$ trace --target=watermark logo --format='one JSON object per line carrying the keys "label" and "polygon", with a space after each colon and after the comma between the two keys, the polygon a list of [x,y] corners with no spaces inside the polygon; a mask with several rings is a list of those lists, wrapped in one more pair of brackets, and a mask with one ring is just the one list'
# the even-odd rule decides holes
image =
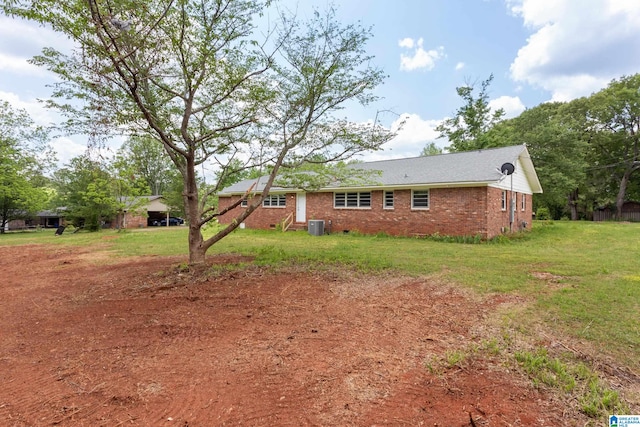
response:
{"label": "watermark logo", "polygon": [[640,427],[640,415],[609,415],[609,422],[608,427]]}

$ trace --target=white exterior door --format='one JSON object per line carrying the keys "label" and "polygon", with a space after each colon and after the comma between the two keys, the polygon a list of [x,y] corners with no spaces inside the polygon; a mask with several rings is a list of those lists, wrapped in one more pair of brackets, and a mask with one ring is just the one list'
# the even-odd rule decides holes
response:
{"label": "white exterior door", "polygon": [[296,193],[296,207],[295,222],[302,223],[306,222],[306,193]]}

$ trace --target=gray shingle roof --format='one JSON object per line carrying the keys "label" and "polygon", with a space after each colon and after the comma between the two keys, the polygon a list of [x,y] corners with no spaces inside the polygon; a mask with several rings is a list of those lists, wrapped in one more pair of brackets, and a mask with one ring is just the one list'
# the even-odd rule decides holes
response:
{"label": "gray shingle roof", "polygon": [[[486,184],[497,182],[501,177],[500,166],[507,162],[515,164],[519,158],[534,192],[541,192],[541,188],[527,149],[525,145],[514,146],[474,151],[444,154],[432,156],[388,160],[353,164],[353,168],[368,170],[377,170],[382,173],[374,178],[376,182],[369,187],[395,187],[425,185],[439,185]],[[219,195],[244,194],[256,180],[252,179],[239,182],[221,191]],[[258,184],[252,191],[262,191],[267,180],[264,176],[258,180]],[[278,187],[272,187],[271,192],[285,191],[286,189]],[[325,189],[344,188],[346,187],[332,186]],[[359,188],[368,187],[362,184]]]}

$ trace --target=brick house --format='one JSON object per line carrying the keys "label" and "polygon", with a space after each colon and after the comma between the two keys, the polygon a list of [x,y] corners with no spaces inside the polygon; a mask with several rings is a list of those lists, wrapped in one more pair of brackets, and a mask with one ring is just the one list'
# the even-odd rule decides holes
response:
{"label": "brick house", "polygon": [[150,225],[154,225],[164,219],[168,221],[170,211],[170,207],[166,204],[163,196],[158,195],[152,196],[121,197],[120,202],[124,204],[124,209],[110,224],[110,228],[143,228]]}
{"label": "brick house", "polygon": [[[291,215],[295,226],[302,227],[310,220],[323,220],[325,232],[341,232],[356,231],[369,234],[383,232],[390,235],[407,236],[422,235],[477,236],[487,239],[506,232],[522,230],[530,227],[532,219],[532,194],[541,193],[542,189],[526,146],[515,146],[432,156],[389,160],[355,164],[350,167],[371,171],[380,171],[371,183],[354,187],[345,187],[337,184],[312,192],[280,187],[273,187],[261,207],[249,216],[241,226],[249,228],[273,228]],[[219,210],[223,209],[243,197],[255,185],[251,191],[260,192],[267,178],[239,182],[219,192]],[[243,208],[242,204],[219,218],[220,223],[228,225]],[[501,170],[506,163],[515,166],[513,173],[508,175]]]}

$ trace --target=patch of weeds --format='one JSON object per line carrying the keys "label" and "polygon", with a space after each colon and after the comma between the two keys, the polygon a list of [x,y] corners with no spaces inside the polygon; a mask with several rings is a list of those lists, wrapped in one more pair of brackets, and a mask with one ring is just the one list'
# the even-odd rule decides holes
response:
{"label": "patch of weeds", "polygon": [[570,373],[566,364],[556,358],[551,358],[545,348],[539,348],[536,352],[522,351],[513,354],[516,360],[532,379],[536,386],[544,385],[570,392],[575,388],[575,379],[573,373]]}
{"label": "patch of weeds", "polygon": [[425,367],[431,374],[440,375],[445,370],[455,367],[462,368],[463,362],[467,359],[467,354],[461,350],[447,350],[443,356],[434,356],[426,358],[423,363]]}
{"label": "patch of weeds", "polygon": [[391,236],[385,232],[379,232],[374,235],[375,238],[390,238],[393,236]]}
{"label": "patch of weeds", "polygon": [[511,242],[511,238],[505,234],[501,234],[494,237],[488,240],[487,239],[487,243],[492,244],[506,244]]}
{"label": "patch of weeds", "polygon": [[425,239],[437,242],[450,243],[473,244],[478,244],[483,242],[483,239],[481,235],[468,236],[458,236],[442,235],[436,232],[430,235],[425,236]]}
{"label": "patch of weeds", "polygon": [[186,273],[190,271],[190,267],[188,263],[186,262],[181,262],[183,263],[178,264],[176,268],[176,271],[179,273]]}
{"label": "patch of weeds", "polygon": [[483,342],[481,345],[480,349],[484,351],[493,356],[496,356],[500,354],[502,349],[496,338],[491,339]]}
{"label": "patch of weeds", "polygon": [[425,359],[424,364],[425,367],[431,374],[438,375],[442,372],[441,365],[438,359],[436,358],[429,357]]}
{"label": "patch of weeds", "polygon": [[456,366],[461,367],[462,362],[466,359],[466,355],[463,351],[459,350],[454,350],[450,351],[446,351],[444,357],[446,364],[450,367]]}
{"label": "patch of weeds", "polygon": [[505,344],[505,345],[509,346],[513,344],[513,338],[511,334],[510,334],[508,330],[504,329],[502,333],[502,339]]}
{"label": "patch of weeds", "polygon": [[589,416],[595,418],[604,414],[621,413],[627,413],[629,410],[621,400],[618,392],[608,388],[600,381],[596,374],[591,373],[586,380],[586,385],[583,389],[578,399],[582,411]]}
{"label": "patch of weeds", "polygon": [[600,380],[597,375],[582,363],[574,364],[549,355],[546,349],[540,347],[535,351],[519,351],[514,354],[515,359],[532,380],[536,387],[546,386],[557,389],[576,397],[580,405],[580,410],[589,417],[596,418],[608,413],[625,412],[626,409],[617,391],[607,388]]}

